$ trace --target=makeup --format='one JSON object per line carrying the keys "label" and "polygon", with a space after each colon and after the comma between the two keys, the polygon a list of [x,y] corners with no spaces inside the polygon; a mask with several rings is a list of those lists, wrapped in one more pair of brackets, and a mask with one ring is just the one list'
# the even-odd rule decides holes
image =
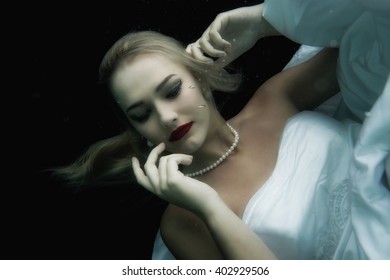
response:
{"label": "makeup", "polygon": [[171,134],[169,138],[169,142],[173,142],[178,141],[181,139],[188,133],[192,126],[193,122],[190,122],[180,126],[174,130]]}

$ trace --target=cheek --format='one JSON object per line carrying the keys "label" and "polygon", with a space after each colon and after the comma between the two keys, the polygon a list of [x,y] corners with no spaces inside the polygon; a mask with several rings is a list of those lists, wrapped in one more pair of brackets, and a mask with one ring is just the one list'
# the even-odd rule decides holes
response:
{"label": "cheek", "polygon": [[158,131],[155,127],[152,122],[149,122],[141,125],[137,124],[133,124],[133,126],[138,133],[143,137],[152,140],[150,139],[155,138],[156,132]]}
{"label": "cheek", "polygon": [[191,89],[187,89],[182,93],[180,105],[183,110],[185,109],[187,112],[190,111],[195,111],[195,112],[199,111],[199,109],[204,108],[205,108],[204,105],[208,106],[208,101],[203,97],[202,93],[198,90]]}

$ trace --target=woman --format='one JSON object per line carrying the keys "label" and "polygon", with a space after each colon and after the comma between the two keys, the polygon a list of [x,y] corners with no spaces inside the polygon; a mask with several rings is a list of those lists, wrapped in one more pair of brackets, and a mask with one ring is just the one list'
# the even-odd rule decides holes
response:
{"label": "woman", "polygon": [[[331,95],[338,90],[334,73],[337,50],[326,49],[308,61],[278,74],[261,86],[242,110],[235,116],[226,122],[219,113],[212,99],[212,91],[233,91],[240,85],[237,75],[231,74],[219,66],[201,62],[191,57],[182,45],[171,38],[150,31],[129,34],[118,40],[105,55],[100,68],[102,81],[106,82],[127,128],[121,135],[98,143],[72,165],[58,169],[55,173],[78,185],[95,180],[130,178],[131,164],[137,181],[148,190],[170,202],[161,220],[161,234],[164,242],[157,237],[154,258],[160,255],[185,259],[307,259],[332,258],[347,215],[339,204],[336,213],[330,205],[337,200],[346,203],[347,172],[345,168],[350,160],[351,144],[348,139],[344,125],[313,112],[298,112],[312,105],[319,96]],[[325,87],[317,87],[318,81],[324,82]],[[146,153],[146,163],[140,163]],[[148,145],[153,147],[148,155]]]}
{"label": "woman", "polygon": [[361,129],[351,133],[350,137],[356,143],[348,173],[351,186],[351,217],[347,225],[335,257],[339,259],[390,259],[390,191],[389,187],[390,167],[390,115],[388,111],[390,104],[390,6],[389,0],[331,0],[325,1],[303,0],[298,1],[280,0],[265,1],[261,4],[239,8],[219,14],[196,42],[188,46],[187,50],[199,60],[213,62],[203,54],[213,56],[217,63],[227,64],[254,45],[256,41],[263,37],[281,34],[298,43],[321,47],[335,46],[339,48],[340,54],[338,59],[337,76],[340,89],[341,101],[336,110],[326,109],[327,113],[340,120],[352,119],[363,124]]}

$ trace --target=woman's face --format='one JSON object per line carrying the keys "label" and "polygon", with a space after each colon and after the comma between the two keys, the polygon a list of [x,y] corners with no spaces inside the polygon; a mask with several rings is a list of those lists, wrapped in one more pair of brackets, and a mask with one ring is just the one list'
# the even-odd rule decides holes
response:
{"label": "woman's face", "polygon": [[138,56],[130,62],[120,67],[114,74],[112,82],[112,90],[115,99],[134,127],[141,135],[156,145],[164,141],[167,151],[173,152],[192,153],[199,149],[205,140],[210,127],[210,114],[213,107],[203,96],[198,83],[186,68],[158,54],[144,54]]}

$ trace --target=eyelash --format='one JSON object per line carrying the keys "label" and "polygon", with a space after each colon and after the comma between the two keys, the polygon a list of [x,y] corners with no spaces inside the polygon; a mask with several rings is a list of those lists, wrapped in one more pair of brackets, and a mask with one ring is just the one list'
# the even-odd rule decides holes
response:
{"label": "eyelash", "polygon": [[[173,99],[177,97],[180,93],[182,86],[182,81],[180,80],[166,95],[165,97],[168,99]],[[143,113],[143,114],[136,116],[131,116],[131,120],[132,119],[137,122],[142,123],[146,122],[148,119],[151,112],[150,108]]]}
{"label": "eyelash", "polygon": [[135,116],[134,115],[130,117],[133,120],[140,123],[146,122],[149,117],[151,110],[149,109],[147,110],[142,114]]}
{"label": "eyelash", "polygon": [[180,80],[168,93],[165,98],[172,99],[178,96],[180,93],[182,86],[182,81]]}

